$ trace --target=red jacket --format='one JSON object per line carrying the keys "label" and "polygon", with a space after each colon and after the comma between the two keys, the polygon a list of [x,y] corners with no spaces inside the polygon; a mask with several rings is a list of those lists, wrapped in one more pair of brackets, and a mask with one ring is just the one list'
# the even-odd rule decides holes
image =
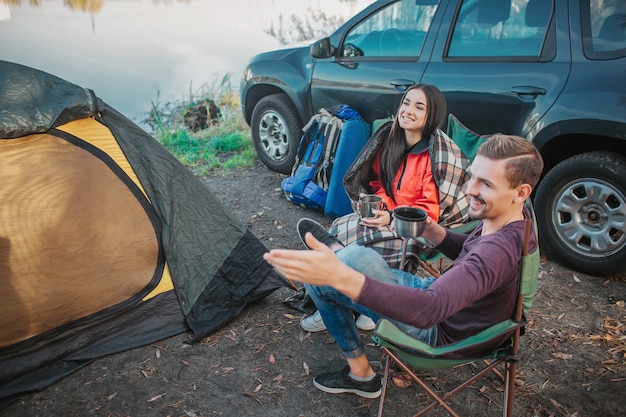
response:
{"label": "red jacket", "polygon": [[439,194],[433,178],[428,148],[428,141],[422,140],[407,154],[394,180],[394,193],[395,203],[386,193],[380,180],[380,149],[373,162],[372,169],[376,175],[376,179],[370,181],[369,185],[375,194],[381,196],[387,205],[388,210],[392,210],[399,206],[410,206],[419,208],[427,212],[434,221],[438,223],[439,213]]}

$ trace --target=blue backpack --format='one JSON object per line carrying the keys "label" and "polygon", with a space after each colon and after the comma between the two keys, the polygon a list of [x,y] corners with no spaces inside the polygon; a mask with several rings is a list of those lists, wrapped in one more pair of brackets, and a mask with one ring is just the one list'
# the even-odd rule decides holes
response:
{"label": "blue backpack", "polygon": [[319,209],[325,209],[332,171],[335,161],[335,157],[344,122],[348,120],[363,120],[358,112],[347,105],[341,105],[334,115],[331,111],[321,108],[308,122],[303,128],[304,133],[301,138],[291,176],[282,180],[281,185],[287,199],[306,208]]}

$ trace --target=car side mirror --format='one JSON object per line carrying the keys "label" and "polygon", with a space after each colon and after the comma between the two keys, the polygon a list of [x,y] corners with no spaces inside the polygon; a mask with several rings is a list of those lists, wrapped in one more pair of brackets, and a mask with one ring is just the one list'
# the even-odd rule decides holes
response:
{"label": "car side mirror", "polygon": [[332,45],[329,38],[327,37],[317,41],[311,45],[310,49],[310,53],[312,57],[322,59],[331,57],[334,53],[335,49]]}

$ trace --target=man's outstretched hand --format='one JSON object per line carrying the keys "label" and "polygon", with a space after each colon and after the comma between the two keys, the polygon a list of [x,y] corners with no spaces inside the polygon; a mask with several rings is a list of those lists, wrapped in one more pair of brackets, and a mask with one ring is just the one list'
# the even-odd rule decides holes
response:
{"label": "man's outstretched hand", "polygon": [[331,249],[316,239],[311,233],[307,233],[305,237],[307,244],[312,250],[300,250],[274,249],[264,254],[264,259],[280,273],[289,279],[300,282],[320,286],[331,286],[353,299],[358,297],[365,281],[365,276],[342,263]]}

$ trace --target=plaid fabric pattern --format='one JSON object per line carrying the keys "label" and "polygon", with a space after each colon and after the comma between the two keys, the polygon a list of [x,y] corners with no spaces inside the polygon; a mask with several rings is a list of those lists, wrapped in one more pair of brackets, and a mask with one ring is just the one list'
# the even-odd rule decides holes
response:
{"label": "plaid fabric pattern", "polygon": [[429,151],[431,159],[431,164],[433,172],[433,177],[439,192],[440,206],[440,214],[438,223],[445,227],[461,224],[469,219],[469,202],[462,189],[463,185],[469,180],[469,176],[467,172],[469,165],[469,160],[465,156],[457,145],[441,130],[437,130],[432,138]]}
{"label": "plaid fabric pattern", "polygon": [[359,215],[355,213],[336,218],[330,227],[329,233],[338,238],[344,245],[355,244],[370,247],[380,254],[389,266],[393,268],[402,269],[408,272],[415,274],[419,266],[419,255],[426,247],[413,238],[408,240],[406,256],[404,265],[401,265],[402,261],[402,249],[403,241],[401,237],[387,226],[377,228],[367,227],[361,224]]}

